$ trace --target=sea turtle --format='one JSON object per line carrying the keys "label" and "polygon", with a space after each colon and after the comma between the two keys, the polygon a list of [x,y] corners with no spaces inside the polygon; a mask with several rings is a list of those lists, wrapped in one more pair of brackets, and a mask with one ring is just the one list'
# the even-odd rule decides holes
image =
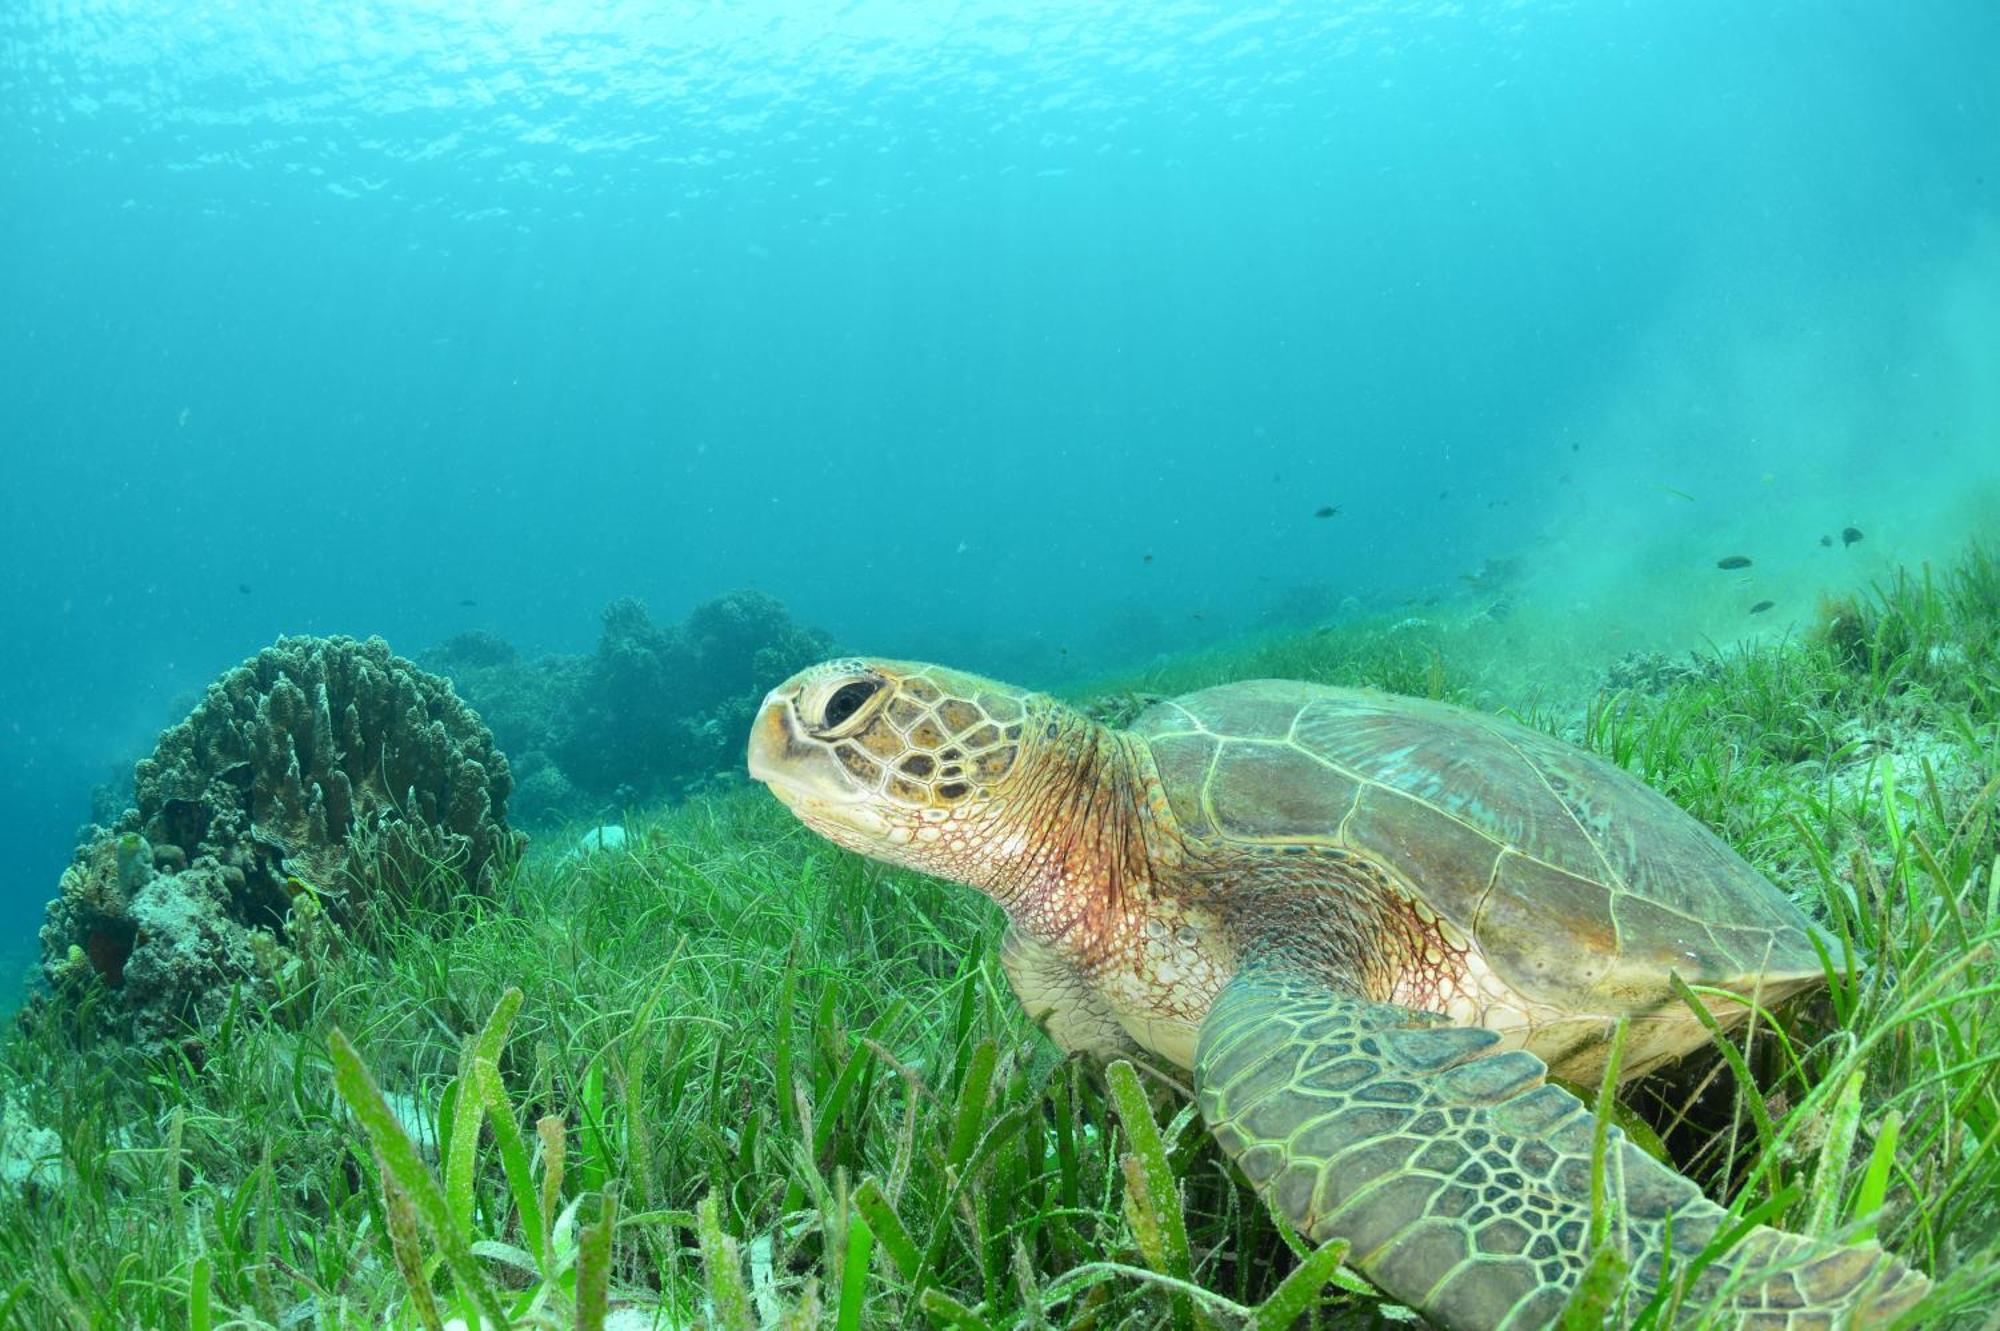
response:
{"label": "sea turtle", "polygon": [[[1271,680],[1228,684],[1152,705],[1126,730],[1108,728],[1054,699],[935,665],[845,658],[805,669],[766,696],[749,739],[748,769],[810,827],[843,846],[977,887],[1010,917],[1002,962],[1022,1002],[1061,1046],[1105,1056],[1142,1050],[1190,1072],[1201,1114],[1228,1156],[1290,1222],[1315,1240],[1348,1239],[1353,1266],[1437,1325],[1468,1331],[1548,1325],[1590,1258],[1593,1115],[1548,1075],[1599,1077],[1617,1019],[1630,1018],[1622,1070],[1633,1076],[1709,1038],[1671,989],[1670,976],[1772,1002],[1823,980],[1813,924],[1703,826],[1637,779],[1579,749],[1495,716],[1384,693]],[[1873,1244],[1841,1246],[1761,1226],[1696,1277],[1688,1298],[1746,1326],[1781,1331],[1886,1325],[1925,1295],[1927,1280]],[[1615,1228],[1642,1289],[1679,1276],[1727,1218],[1694,1184],[1617,1134],[1606,1156]],[[1744,1008],[1715,1002],[1723,1022]]]}

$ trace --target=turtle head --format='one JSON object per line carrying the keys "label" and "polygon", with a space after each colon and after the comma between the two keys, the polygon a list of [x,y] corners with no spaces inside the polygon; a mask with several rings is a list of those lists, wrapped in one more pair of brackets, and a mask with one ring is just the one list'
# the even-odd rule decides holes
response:
{"label": "turtle head", "polygon": [[748,770],[811,828],[850,849],[985,887],[1005,877],[1014,837],[1003,814],[1037,784],[1029,778],[1038,747],[1086,720],[1052,699],[966,673],[918,663],[849,658],[816,664],[768,693],[754,723],[748,747]]}

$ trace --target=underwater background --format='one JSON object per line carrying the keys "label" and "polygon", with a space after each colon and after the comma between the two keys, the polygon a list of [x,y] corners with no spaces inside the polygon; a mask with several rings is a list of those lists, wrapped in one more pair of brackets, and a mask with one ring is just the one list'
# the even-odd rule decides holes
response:
{"label": "underwater background", "polygon": [[[665,626],[739,588],[774,643],[932,658],[1045,687],[1229,637],[1368,614],[1493,615],[1594,672],[1622,654],[1798,632],[1820,594],[1949,555],[2000,517],[2000,9],[1986,3],[1006,4],[59,4],[22,0],[0,12],[0,941],[10,990],[91,804],[218,675],[284,633],[382,634],[399,653],[563,654],[571,673],[643,604]],[[610,773],[577,795],[582,817],[650,793]],[[733,771],[742,734],[719,724],[698,765]],[[754,650],[731,662],[725,688],[755,701]],[[672,688],[724,689],[695,652]],[[618,731],[618,695],[598,690],[598,737]]]}

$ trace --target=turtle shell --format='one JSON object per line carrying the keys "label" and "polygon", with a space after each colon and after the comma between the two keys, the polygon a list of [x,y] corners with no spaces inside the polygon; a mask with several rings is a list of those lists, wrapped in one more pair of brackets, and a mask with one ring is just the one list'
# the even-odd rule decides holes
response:
{"label": "turtle shell", "polygon": [[1787,897],[1693,817],[1633,776],[1586,751],[1504,719],[1441,703],[1291,681],[1250,681],[1213,688],[1152,706],[1131,727],[1150,750],[1182,830],[1198,843],[1319,844],[1364,857],[1389,873],[1400,888],[1472,939],[1497,974],[1524,995],[1569,1010],[1635,1010],[1671,1000],[1668,975],[1776,997],[1823,975],[1809,923]]}

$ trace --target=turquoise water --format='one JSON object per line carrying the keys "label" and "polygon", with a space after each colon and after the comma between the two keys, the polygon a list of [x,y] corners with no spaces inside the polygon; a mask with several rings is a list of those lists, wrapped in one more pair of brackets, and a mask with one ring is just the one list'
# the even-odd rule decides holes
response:
{"label": "turquoise water", "polygon": [[[2000,514],[2000,15],[1992,3],[1189,4],[419,3],[334,5],[16,1],[0,17],[0,934],[27,944],[97,783],[141,753],[211,677],[285,632],[381,633],[407,653],[476,627],[535,651],[588,652],[606,601],[636,594],[664,621],[723,589],[757,586],[846,646],[947,659],[1037,684],[1234,634],[1463,592],[1487,559],[1515,560],[1518,600],[1594,641],[1673,645],[1795,628],[1816,591],[1950,552]],[[1755,553],[1754,580],[1717,581],[1718,555]]]}

